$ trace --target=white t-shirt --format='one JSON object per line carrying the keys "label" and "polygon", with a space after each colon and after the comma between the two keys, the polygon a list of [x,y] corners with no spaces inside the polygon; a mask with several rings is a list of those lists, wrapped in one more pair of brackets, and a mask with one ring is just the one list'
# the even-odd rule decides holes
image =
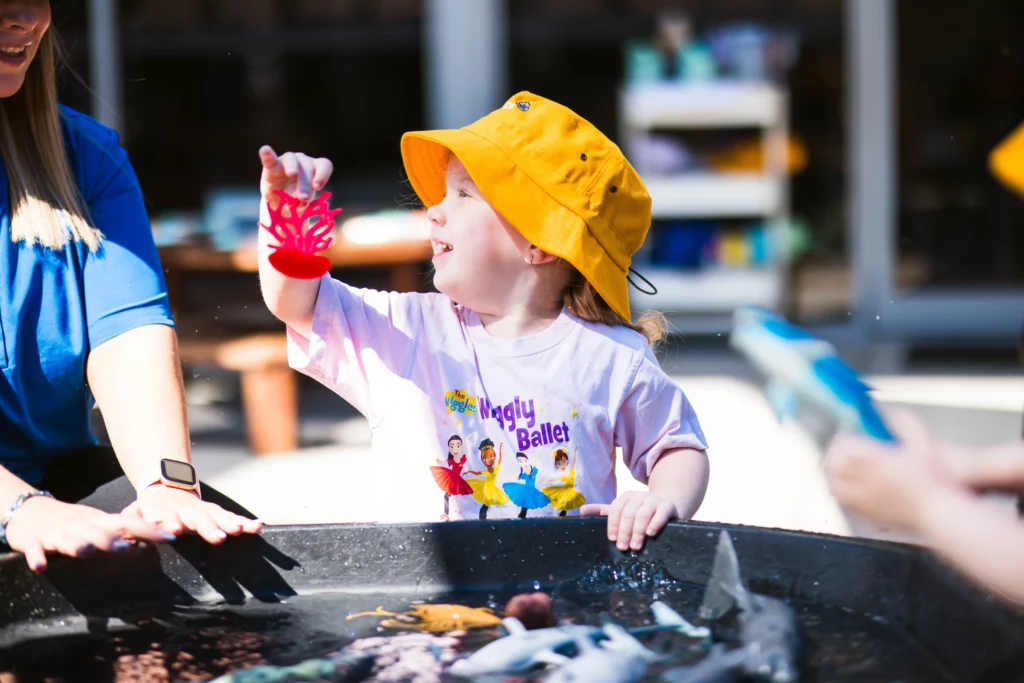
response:
{"label": "white t-shirt", "polygon": [[582,503],[610,503],[616,497],[615,454],[617,445],[634,477],[645,484],[657,460],[664,451],[684,447],[702,450],[708,448],[696,414],[679,386],[663,372],[642,335],[627,328],[585,322],[566,310],[548,327],[534,336],[512,339],[491,337],[476,314],[440,294],[397,293],[353,288],[326,275],[321,281],[310,339],[288,329],[289,364],[332,389],[369,419],[374,453],[373,480],[363,483],[380,491],[363,517],[368,521],[437,521],[448,507],[449,519],[479,519],[483,507],[487,519],[578,514]]}

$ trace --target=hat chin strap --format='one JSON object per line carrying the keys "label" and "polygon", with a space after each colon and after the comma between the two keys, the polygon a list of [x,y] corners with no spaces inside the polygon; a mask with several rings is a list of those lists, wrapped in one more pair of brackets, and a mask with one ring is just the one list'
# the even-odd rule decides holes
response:
{"label": "hat chin strap", "polygon": [[639,291],[648,295],[656,295],[658,291],[656,287],[647,278],[631,267],[629,266],[628,271],[634,274],[644,282],[650,289],[650,291],[644,289],[634,282],[632,278],[627,275],[627,282],[635,287]]}

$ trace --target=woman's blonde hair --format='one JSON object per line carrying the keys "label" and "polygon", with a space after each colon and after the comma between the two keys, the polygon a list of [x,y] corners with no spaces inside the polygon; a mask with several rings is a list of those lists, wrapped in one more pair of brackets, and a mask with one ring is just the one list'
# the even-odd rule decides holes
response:
{"label": "woman's blonde hair", "polygon": [[643,334],[651,348],[655,349],[665,335],[667,321],[663,315],[655,311],[648,311],[642,314],[636,322],[625,320],[610,307],[578,270],[573,267],[563,298],[564,305],[576,316],[586,321],[605,324],[611,326],[621,325]]}
{"label": "woman's blonde hair", "polygon": [[64,248],[70,240],[83,241],[92,251],[99,247],[101,233],[89,223],[86,205],[79,192],[66,156],[56,89],[56,70],[64,55],[52,28],[44,34],[21,88],[12,96],[0,99],[0,154],[7,171],[10,202],[10,225],[12,242],[24,241],[57,250]]}

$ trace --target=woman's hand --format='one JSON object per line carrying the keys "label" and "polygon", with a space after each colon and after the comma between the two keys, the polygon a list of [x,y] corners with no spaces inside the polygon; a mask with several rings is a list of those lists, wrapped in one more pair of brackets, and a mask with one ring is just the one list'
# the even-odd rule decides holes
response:
{"label": "woman's hand", "polygon": [[298,198],[300,202],[307,202],[326,185],[333,171],[333,163],[327,158],[314,158],[301,153],[287,152],[279,156],[269,145],[265,145],[258,151],[263,167],[260,186],[261,194],[265,200],[271,201],[273,190],[279,190]]}
{"label": "woman's hand", "polygon": [[203,501],[191,492],[156,484],[145,488],[140,494],[137,501],[124,510],[124,514],[157,526],[170,534],[178,534],[185,530],[193,531],[212,544],[222,543],[228,535],[238,535],[242,533],[257,533],[262,527],[262,521],[248,519],[230,512],[213,503]]}
{"label": "woman's hand", "polygon": [[671,520],[679,517],[675,504],[669,499],[648,491],[627,491],[617,497],[612,504],[588,504],[581,507],[580,516],[608,516],[608,539],[616,544],[620,551],[642,549],[646,537],[656,535]]}
{"label": "woman's hand", "polygon": [[7,526],[7,540],[12,549],[23,553],[30,568],[34,571],[42,571],[47,567],[46,552],[53,552],[76,557],[84,557],[99,551],[119,551],[129,547],[129,539],[163,542],[174,540],[174,535],[150,522],[136,516],[125,514],[111,514],[83,505],[71,504],[40,496],[36,496],[25,501],[16,511]]}

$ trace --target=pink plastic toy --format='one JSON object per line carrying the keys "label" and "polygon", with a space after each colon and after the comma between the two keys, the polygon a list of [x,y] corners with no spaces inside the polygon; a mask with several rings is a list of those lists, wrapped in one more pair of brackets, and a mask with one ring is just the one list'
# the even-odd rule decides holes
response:
{"label": "pink plastic toy", "polygon": [[[335,218],[343,209],[330,209],[328,202],[331,194],[326,191],[300,211],[298,199],[280,190],[273,190],[279,200],[276,209],[268,205],[270,216],[270,226],[260,223],[261,227],[267,230],[279,241],[279,245],[271,245],[275,251],[269,257],[270,263],[280,272],[289,277],[303,279],[314,279],[320,277],[330,270],[331,260],[316,253],[327,249],[333,239],[327,235],[333,227]],[[315,218],[308,229],[303,233],[303,224]]]}

